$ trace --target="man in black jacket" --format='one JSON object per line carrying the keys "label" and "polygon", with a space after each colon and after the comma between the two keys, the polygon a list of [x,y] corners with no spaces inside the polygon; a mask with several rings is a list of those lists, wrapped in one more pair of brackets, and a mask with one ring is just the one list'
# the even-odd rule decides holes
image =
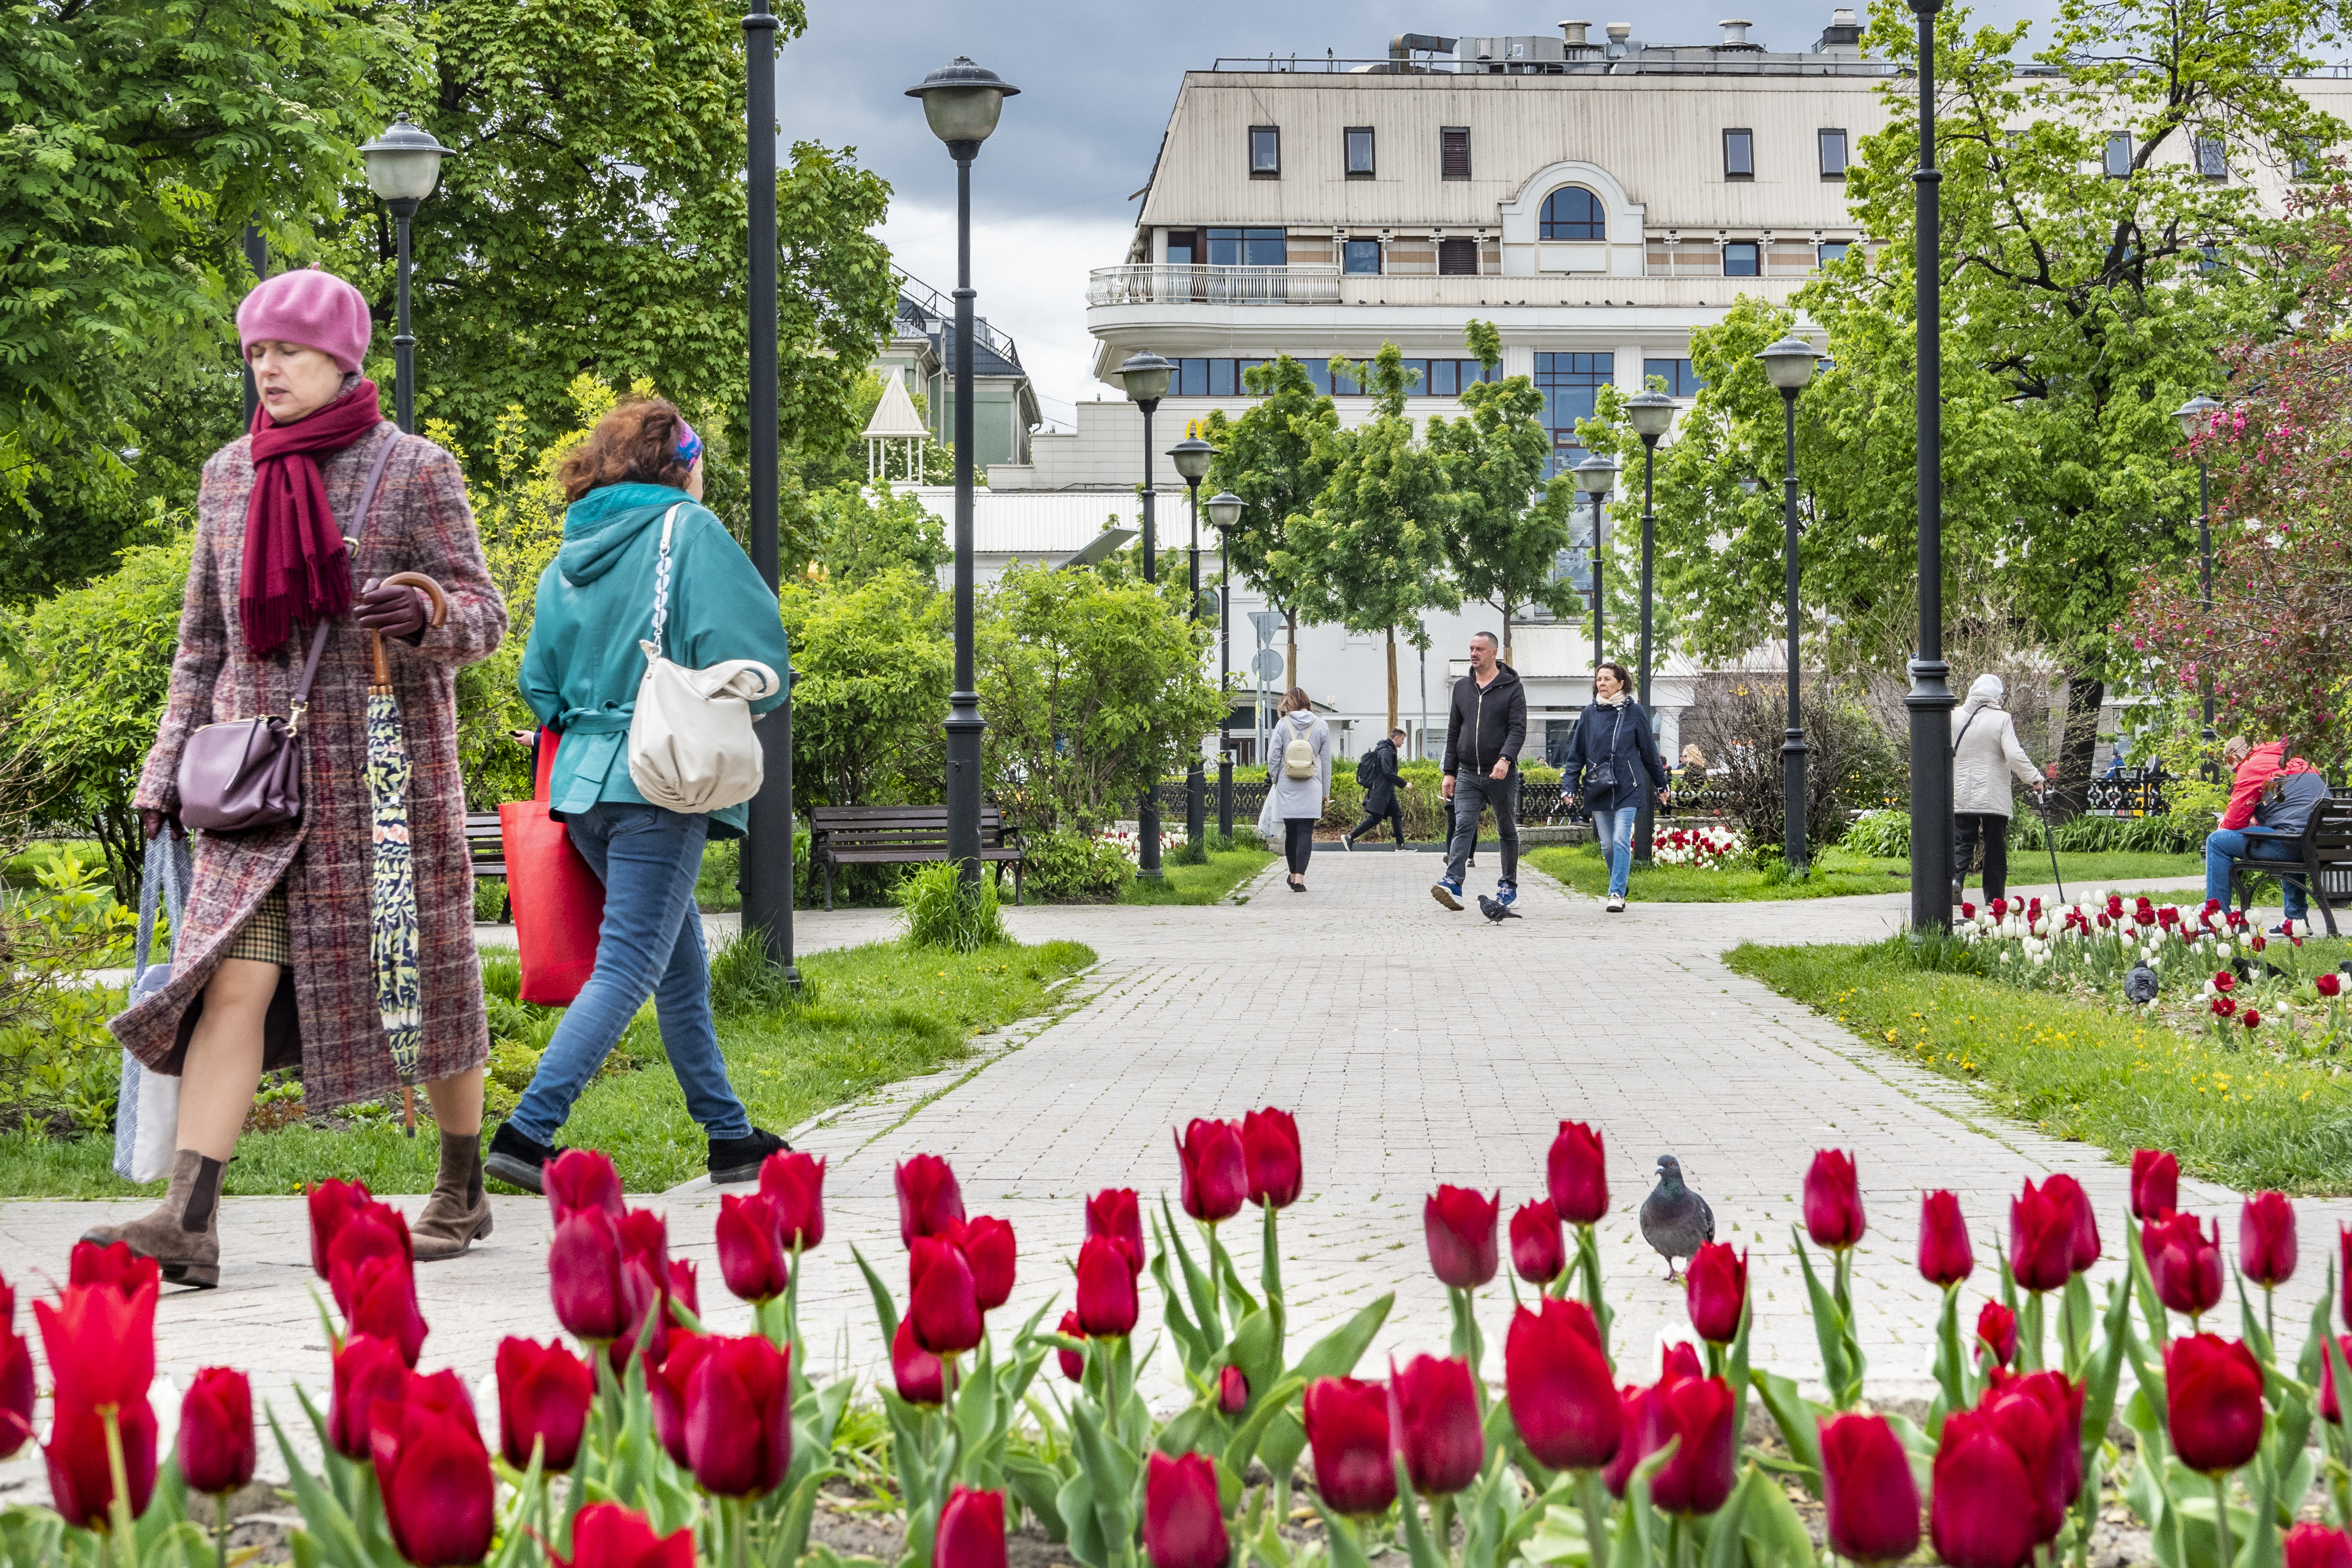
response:
{"label": "man in black jacket", "polygon": [[1374,746],[1359,766],[1359,778],[1365,790],[1363,819],[1342,838],[1343,848],[1351,849],[1356,839],[1385,821],[1391,825],[1396,845],[1402,849],[1405,842],[1402,807],[1396,795],[1399,789],[1412,787],[1401,778],[1399,753],[1406,733],[1400,728]]}
{"label": "man in black jacket", "polygon": [[1515,901],[1518,843],[1516,816],[1519,779],[1517,763],[1527,728],[1525,695],[1517,673],[1498,660],[1499,642],[1492,632],[1479,631],[1470,640],[1472,671],[1456,683],[1449,708],[1442,793],[1454,806],[1454,828],[1444,876],[1432,888],[1433,897],[1448,910],[1460,910],[1464,869],[1475,847],[1482,811],[1491,805],[1496,814],[1502,859],[1496,901],[1507,906]]}

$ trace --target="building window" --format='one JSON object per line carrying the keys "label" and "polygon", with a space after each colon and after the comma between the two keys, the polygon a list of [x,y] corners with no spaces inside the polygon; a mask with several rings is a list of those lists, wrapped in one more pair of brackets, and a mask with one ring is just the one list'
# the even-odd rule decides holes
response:
{"label": "building window", "polygon": [[1752,180],[1754,176],[1753,135],[1751,129],[1726,129],[1723,133],[1724,169],[1726,180]]}
{"label": "building window", "polygon": [[1825,266],[1844,257],[1851,248],[1851,241],[1823,241],[1818,247],[1817,265]]}
{"label": "building window", "polygon": [[1372,178],[1375,173],[1374,132],[1371,127],[1349,127],[1344,132],[1346,175],[1350,178]]}
{"label": "building window", "polygon": [[1198,230],[1170,230],[1167,237],[1166,262],[1171,265],[1191,265],[1200,259],[1198,248],[1199,239]]}
{"label": "building window", "polygon": [[2104,157],[2104,173],[2106,177],[2119,179],[2127,178],[2133,170],[2133,139],[2128,132],[2110,133],[2105,140]]}
{"label": "building window", "polygon": [[1679,398],[1694,397],[1703,384],[1694,372],[1691,361],[1686,358],[1645,358],[1643,362],[1643,378],[1645,385],[1654,378],[1663,383],[1663,389],[1670,395]]}
{"label": "building window", "polygon": [[1535,356],[1535,384],[1544,399],[1544,423],[1553,435],[1553,450],[1546,477],[1558,474],[1576,461],[1582,450],[1575,434],[1576,420],[1592,416],[1598,391],[1614,381],[1613,353],[1538,353]]}
{"label": "building window", "polygon": [[1286,231],[1280,228],[1207,228],[1207,261],[1213,266],[1281,267],[1286,265]]}
{"label": "building window", "polygon": [[1723,247],[1723,276],[1752,278],[1760,276],[1760,246],[1757,241],[1730,241]]}
{"label": "building window", "polygon": [[1606,214],[1598,198],[1591,191],[1571,185],[1553,192],[1545,199],[1540,213],[1539,237],[1544,240],[1594,241],[1606,239]]}
{"label": "building window", "polygon": [[1381,270],[1381,243],[1376,238],[1368,239],[1349,238],[1345,242],[1344,267],[1346,273],[1352,275],[1379,275]]}
{"label": "building window", "polygon": [[1846,174],[1848,163],[1847,132],[1843,129],[1824,128],[1817,132],[1820,173],[1823,178],[1843,179]]}
{"label": "building window", "polygon": [[1278,127],[1271,126],[1252,126],[1249,131],[1250,172],[1253,178],[1277,178],[1280,173],[1280,146]]}
{"label": "building window", "polygon": [[2210,275],[2221,270],[2223,265],[2219,248],[2211,245],[2202,245],[2198,247],[2200,259],[2197,265],[2197,270],[2200,276]]}
{"label": "building window", "polygon": [[2229,173],[2224,144],[2220,138],[2199,137],[2196,141],[2197,172],[2204,178],[2216,181],[2226,180]]}
{"label": "building window", "polygon": [[1467,127],[1441,127],[1441,176],[1447,179],[1468,179],[1471,174],[1470,153],[1470,132]]}
{"label": "building window", "polygon": [[1447,237],[1440,240],[1438,247],[1438,271],[1440,276],[1475,276],[1479,270],[1478,244],[1475,238]]}

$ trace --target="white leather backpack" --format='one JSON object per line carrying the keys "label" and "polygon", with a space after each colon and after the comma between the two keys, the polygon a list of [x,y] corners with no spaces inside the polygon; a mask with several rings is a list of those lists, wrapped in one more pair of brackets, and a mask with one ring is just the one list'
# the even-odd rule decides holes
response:
{"label": "white leather backpack", "polygon": [[761,661],[731,658],[698,670],[671,662],[663,653],[671,562],[672,530],[682,502],[665,515],[656,576],[651,640],[639,639],[648,663],[637,692],[627,741],[630,778],[649,803],[683,813],[708,813],[747,801],[759,792],[763,779],[763,754],[749,708],[750,702],[775,694],[781,685],[776,672]]}

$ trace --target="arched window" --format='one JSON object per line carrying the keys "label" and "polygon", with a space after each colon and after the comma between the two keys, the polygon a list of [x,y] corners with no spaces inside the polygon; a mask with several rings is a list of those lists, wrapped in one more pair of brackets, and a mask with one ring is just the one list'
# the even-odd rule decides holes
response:
{"label": "arched window", "polygon": [[1546,240],[1574,240],[1599,241],[1607,238],[1605,212],[1598,197],[1582,187],[1570,186],[1552,192],[1543,202],[1540,216],[1540,238]]}

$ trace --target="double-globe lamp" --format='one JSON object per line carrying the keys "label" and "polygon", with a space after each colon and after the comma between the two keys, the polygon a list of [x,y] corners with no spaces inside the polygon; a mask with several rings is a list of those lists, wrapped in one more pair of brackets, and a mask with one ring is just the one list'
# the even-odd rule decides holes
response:
{"label": "double-globe lamp", "polygon": [[[1189,489],[1191,535],[1188,561],[1188,622],[1198,621],[1201,606],[1200,560],[1200,487],[1216,455],[1216,447],[1197,437],[1190,436],[1171,447],[1168,455]],[[1204,769],[1196,749],[1187,773],[1187,840],[1192,854],[1204,852]]]}
{"label": "double-globe lamp", "polygon": [[[1637,673],[1637,699],[1645,715],[1650,713],[1653,647],[1653,625],[1654,456],[1658,442],[1670,431],[1676,408],[1673,396],[1660,391],[1645,390],[1626,400],[1627,419],[1643,446],[1644,475],[1641,561],[1641,618]],[[1641,790],[1634,833],[1633,859],[1643,864],[1652,861],[1654,833],[1654,797],[1649,789]]]}
{"label": "double-globe lamp", "polygon": [[394,345],[395,366],[395,423],[404,433],[414,432],[414,339],[410,320],[411,223],[421,202],[436,189],[441,160],[454,153],[403,113],[375,139],[361,146],[368,185],[394,215],[396,238],[396,318]]}
{"label": "double-globe lamp", "polygon": [[1784,561],[1788,724],[1782,747],[1786,865],[1792,873],[1802,873],[1809,862],[1805,791],[1807,747],[1801,726],[1800,668],[1798,480],[1795,450],[1795,409],[1798,395],[1810,384],[1818,363],[1818,353],[1809,342],[1791,333],[1759,352],[1769,379],[1784,399]]}
{"label": "double-globe lamp", "polygon": [[1605,658],[1603,592],[1604,524],[1603,503],[1612,489],[1620,468],[1612,459],[1594,452],[1572,467],[1570,473],[1577,489],[1591,500],[1592,506],[1591,563],[1593,657],[1596,667]]}
{"label": "double-globe lamp", "polygon": [[[1154,456],[1151,429],[1153,413],[1166,394],[1176,365],[1147,349],[1139,349],[1117,369],[1127,397],[1137,405],[1142,415],[1144,470],[1141,495],[1141,550],[1143,580],[1148,584],[1157,583],[1157,546],[1154,507]],[[1156,879],[1162,876],[1156,770],[1153,781],[1147,785],[1139,810],[1139,876]]]}
{"label": "double-globe lamp", "polygon": [[1205,504],[1211,524],[1220,536],[1219,630],[1220,647],[1219,787],[1219,833],[1228,842],[1233,835],[1233,750],[1230,733],[1232,704],[1230,690],[1231,605],[1230,538],[1236,530],[1246,503],[1238,496],[1226,489],[1211,498]]}

